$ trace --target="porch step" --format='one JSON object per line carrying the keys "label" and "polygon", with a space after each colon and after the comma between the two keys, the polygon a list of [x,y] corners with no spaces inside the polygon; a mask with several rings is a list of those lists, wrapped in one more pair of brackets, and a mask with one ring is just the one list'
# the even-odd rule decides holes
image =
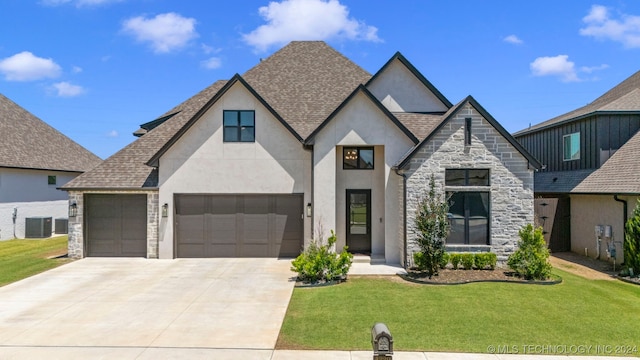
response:
{"label": "porch step", "polygon": [[358,254],[354,254],[353,263],[364,263],[373,265],[376,264],[385,264],[386,262],[384,256],[385,255],[381,255],[373,254],[375,255]]}

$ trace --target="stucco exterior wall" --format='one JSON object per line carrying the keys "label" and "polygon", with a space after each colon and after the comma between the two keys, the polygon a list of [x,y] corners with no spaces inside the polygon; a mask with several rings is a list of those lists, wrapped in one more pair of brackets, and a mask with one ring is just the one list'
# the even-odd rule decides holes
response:
{"label": "stucco exterior wall", "polygon": [[[314,147],[314,226],[321,226],[327,233],[331,229],[335,229],[338,236],[338,251],[345,243],[346,230],[345,201],[345,190],[350,186],[371,186],[372,194],[372,250],[376,256],[384,254],[386,263],[400,264],[401,260],[402,238],[398,238],[402,208],[397,199],[398,193],[397,182],[400,177],[390,168],[415,144],[364,95],[360,93],[355,96],[342,109],[316,136]],[[342,146],[374,146],[375,158],[375,170],[342,170]]]}
{"label": "stucco exterior wall", "polygon": [[[504,262],[517,246],[518,232],[523,226],[534,221],[533,181],[533,170],[528,168],[528,161],[477,112],[471,105],[467,104],[455,114],[411,160],[409,169],[405,172],[407,176],[407,263],[413,263],[413,252],[420,251],[416,243],[415,214],[419,200],[429,190],[429,180],[432,174],[435,179],[437,190],[442,193],[455,188],[445,188],[445,169],[462,168],[490,169],[490,246],[454,246],[460,251],[490,251],[496,253],[500,262]],[[472,143],[469,147],[464,145],[464,122],[467,117],[472,117]],[[485,186],[477,190],[486,190]]]}
{"label": "stucco exterior wall", "polygon": [[[159,204],[169,204],[169,216],[162,219],[159,236],[159,254],[161,258],[174,258],[173,222],[174,194],[304,194],[304,204],[311,202],[311,152],[304,149],[301,143],[240,83],[237,83],[220,99],[161,157],[159,169]],[[255,142],[247,143],[223,143],[223,110],[255,110]],[[305,244],[311,237],[311,220],[305,216]]]}
{"label": "stucco exterior wall", "polygon": [[[623,204],[614,200],[612,195],[571,195],[571,251],[594,258],[597,258],[597,242],[595,234],[595,225],[612,225],[612,240],[608,239],[602,238],[600,244],[600,259],[605,260],[609,260],[607,254],[608,242],[613,240],[616,250],[616,264],[620,264],[624,261],[623,250],[624,235],[623,218]],[[619,196],[619,199],[628,201],[628,217],[631,217],[637,203],[638,196]]]}
{"label": "stucco exterior wall", "polygon": [[147,258],[158,258],[159,209],[158,192],[154,190],[148,191],[69,191],[69,199],[65,208],[68,210],[68,204],[76,202],[77,208],[77,213],[75,217],[69,217],[68,234],[68,257],[75,259],[79,259],[86,256],[84,245],[84,194],[147,194]]}
{"label": "stucco exterior wall", "polygon": [[[68,202],[67,192],[56,189],[76,177],[80,173],[26,169],[0,168],[0,240],[5,240],[25,237],[25,219],[29,217],[52,217],[52,223],[58,218],[67,218]],[[48,179],[49,175],[56,176],[56,184],[48,185]],[[14,208],[17,215],[14,225],[13,216]],[[51,228],[55,231],[54,223]]]}
{"label": "stucco exterior wall", "polygon": [[367,87],[374,95],[389,111],[396,112],[444,112],[448,110],[444,104],[427,88],[400,61],[396,59],[381,73]]}

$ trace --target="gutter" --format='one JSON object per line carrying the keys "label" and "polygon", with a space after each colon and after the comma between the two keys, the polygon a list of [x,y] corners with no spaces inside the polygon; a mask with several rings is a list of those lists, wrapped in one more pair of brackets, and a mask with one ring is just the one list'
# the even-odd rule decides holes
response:
{"label": "gutter", "polygon": [[624,200],[618,198],[618,194],[614,194],[614,199],[615,201],[623,203],[623,232],[625,238],[626,236],[626,224],[628,220],[628,201]]}
{"label": "gutter", "polygon": [[398,168],[395,166],[394,171],[395,173],[403,178],[403,267],[406,271],[408,269],[407,252],[407,211],[406,207],[407,203],[407,193],[406,189],[407,177],[404,173],[400,173]]}

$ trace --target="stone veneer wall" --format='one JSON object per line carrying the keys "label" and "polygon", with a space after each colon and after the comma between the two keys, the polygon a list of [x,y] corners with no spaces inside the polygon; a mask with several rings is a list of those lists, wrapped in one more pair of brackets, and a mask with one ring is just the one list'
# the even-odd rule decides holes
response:
{"label": "stone veneer wall", "polygon": [[68,240],[68,257],[75,259],[79,259],[85,257],[84,248],[84,231],[83,227],[84,223],[84,194],[92,193],[101,194],[147,194],[147,258],[158,258],[158,235],[159,207],[158,191],[84,191],[69,191],[69,202],[71,203],[75,201],[77,205],[77,217],[69,217]]}
{"label": "stone veneer wall", "polygon": [[[437,191],[460,190],[462,187],[444,188],[445,169],[460,168],[471,168],[490,169],[490,246],[447,246],[449,252],[452,248],[458,251],[490,251],[497,254],[499,262],[503,263],[515,249],[519,240],[518,231],[525,225],[534,221],[533,170],[529,168],[528,160],[524,157],[488,122],[468,103],[454,116],[411,159],[409,170],[404,171],[407,177],[407,263],[413,264],[413,253],[419,250],[416,242],[415,214],[419,200],[428,190],[431,174],[435,179]],[[464,145],[464,121],[468,117],[472,117],[472,143],[469,147]],[[464,187],[464,190],[473,190],[486,191],[488,187]]]}

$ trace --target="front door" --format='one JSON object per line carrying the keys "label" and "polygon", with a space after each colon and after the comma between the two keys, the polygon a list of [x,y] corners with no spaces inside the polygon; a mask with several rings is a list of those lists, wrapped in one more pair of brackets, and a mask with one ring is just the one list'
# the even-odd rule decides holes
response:
{"label": "front door", "polygon": [[371,190],[362,190],[346,189],[346,219],[347,229],[346,242],[348,249],[351,253],[371,253]]}

